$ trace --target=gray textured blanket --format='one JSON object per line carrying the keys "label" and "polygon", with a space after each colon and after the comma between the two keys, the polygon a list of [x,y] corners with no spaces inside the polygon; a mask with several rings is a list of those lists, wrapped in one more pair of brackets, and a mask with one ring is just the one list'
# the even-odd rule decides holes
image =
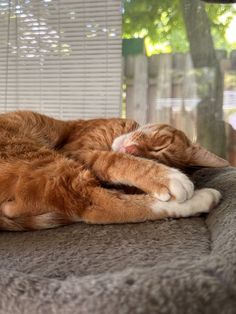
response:
{"label": "gray textured blanket", "polygon": [[57,314],[81,313],[87,314],[146,313],[197,314],[202,313],[227,314],[236,313],[236,169],[213,170],[207,169],[198,171],[195,176],[197,185],[217,188],[223,193],[222,203],[207,216],[175,220],[168,220],[136,224],[97,226],[78,224],[52,230],[20,233],[0,232],[0,314],[30,313]]}

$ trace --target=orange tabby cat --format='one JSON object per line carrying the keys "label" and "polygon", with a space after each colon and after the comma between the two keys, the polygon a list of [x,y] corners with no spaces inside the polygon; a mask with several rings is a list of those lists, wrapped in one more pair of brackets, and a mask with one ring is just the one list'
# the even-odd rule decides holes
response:
{"label": "orange tabby cat", "polygon": [[[0,115],[0,127],[1,131],[0,146],[0,229],[11,230],[29,230],[50,228],[79,221],[103,224],[110,223],[139,222],[170,217],[186,217],[209,211],[220,200],[220,193],[213,189],[202,189],[194,192],[193,184],[186,175],[176,169],[168,166],[177,166],[181,167],[190,165],[213,166],[226,166],[228,162],[208,152],[199,146],[193,145],[182,132],[165,125],[148,125],[140,128],[136,122],[130,120],[114,119],[107,119],[64,121],[54,119],[35,113],[22,111]],[[140,195],[130,195],[106,189],[101,186],[102,181],[115,184],[122,184],[134,186],[147,193]]]}

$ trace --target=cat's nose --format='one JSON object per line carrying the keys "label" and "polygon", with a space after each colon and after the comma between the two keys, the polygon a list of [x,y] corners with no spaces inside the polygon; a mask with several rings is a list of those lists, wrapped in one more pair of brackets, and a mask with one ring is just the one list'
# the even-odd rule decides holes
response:
{"label": "cat's nose", "polygon": [[122,148],[122,152],[135,155],[138,154],[138,150],[137,145],[131,145],[127,146],[123,146]]}
{"label": "cat's nose", "polygon": [[119,152],[126,153],[126,147],[122,146],[119,148]]}

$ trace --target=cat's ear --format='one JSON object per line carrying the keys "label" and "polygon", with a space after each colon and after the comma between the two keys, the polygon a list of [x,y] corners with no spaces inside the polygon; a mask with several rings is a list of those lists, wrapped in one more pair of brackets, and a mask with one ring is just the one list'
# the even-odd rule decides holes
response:
{"label": "cat's ear", "polygon": [[199,145],[194,145],[193,147],[191,159],[191,165],[195,166],[210,167],[225,167],[229,166],[229,162],[226,160],[212,153]]}

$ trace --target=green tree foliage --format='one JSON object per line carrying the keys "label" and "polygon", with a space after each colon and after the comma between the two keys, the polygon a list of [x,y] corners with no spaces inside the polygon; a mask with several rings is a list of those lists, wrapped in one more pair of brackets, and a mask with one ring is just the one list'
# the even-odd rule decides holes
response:
{"label": "green tree foliage", "polygon": [[[189,50],[189,47],[182,14],[182,8],[181,4],[182,0],[123,0],[123,37],[126,38],[140,37],[145,38],[145,41],[147,48],[149,54],[160,52],[184,52]],[[225,49],[229,50],[236,47],[235,44],[229,43],[226,38],[226,32],[233,18],[236,18],[236,7],[232,5],[209,4],[205,4],[205,9],[211,24],[211,31],[216,49]]]}

